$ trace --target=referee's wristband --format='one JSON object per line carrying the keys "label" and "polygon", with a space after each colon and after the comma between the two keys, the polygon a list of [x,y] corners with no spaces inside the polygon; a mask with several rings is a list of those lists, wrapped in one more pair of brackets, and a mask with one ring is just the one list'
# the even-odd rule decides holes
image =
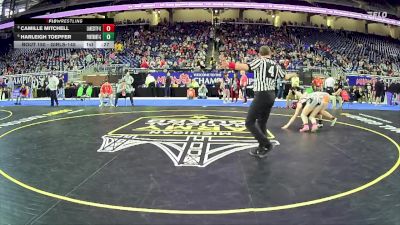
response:
{"label": "referee's wristband", "polygon": [[234,70],[235,70],[235,62],[230,62],[229,65],[229,69]]}

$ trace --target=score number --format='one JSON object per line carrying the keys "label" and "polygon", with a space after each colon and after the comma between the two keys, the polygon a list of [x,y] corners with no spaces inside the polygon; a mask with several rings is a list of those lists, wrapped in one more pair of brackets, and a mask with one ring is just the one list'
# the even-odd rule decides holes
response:
{"label": "score number", "polygon": [[113,24],[103,24],[102,27],[103,28],[102,31],[102,40],[105,41],[114,41],[115,35],[115,25]]}
{"label": "score number", "polygon": [[115,32],[115,25],[113,24],[103,24],[102,29],[103,27],[102,32]]}

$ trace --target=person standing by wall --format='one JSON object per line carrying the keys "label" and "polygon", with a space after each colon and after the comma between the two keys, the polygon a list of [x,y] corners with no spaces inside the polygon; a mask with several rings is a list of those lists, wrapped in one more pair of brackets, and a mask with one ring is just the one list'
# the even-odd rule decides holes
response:
{"label": "person standing by wall", "polygon": [[279,99],[283,98],[284,90],[284,86],[283,79],[279,77],[277,80],[277,90],[278,88],[277,98]]}
{"label": "person standing by wall", "polygon": [[58,89],[58,98],[63,98],[61,99],[65,100],[65,93],[64,82],[62,77],[59,78]]}
{"label": "person standing by wall", "polygon": [[243,71],[240,71],[241,78],[240,79],[240,84],[243,100],[244,98],[244,102],[242,103],[246,104],[247,102],[247,90],[248,82],[248,78],[245,72],[245,71],[241,70]]}
{"label": "person standing by wall", "polygon": [[332,94],[334,91],[334,86],[336,82],[334,78],[329,74],[329,77],[325,80],[324,84],[325,92],[326,92],[331,95],[332,95]]}
{"label": "person standing by wall", "polygon": [[51,105],[51,107],[54,107],[54,101],[56,104],[57,107],[59,105],[57,95],[57,90],[59,82],[59,80],[53,73],[50,78],[48,80],[49,83],[47,87],[50,91]]}
{"label": "person standing by wall", "polygon": [[375,105],[377,105],[381,103],[383,101],[381,100],[384,93],[384,84],[382,80],[378,78],[377,82],[375,84],[375,92],[376,90],[375,99],[376,97],[375,101]]}
{"label": "person standing by wall", "polygon": [[236,73],[235,72],[234,77],[232,81],[231,88],[231,96],[232,100],[231,102],[233,103],[235,99],[235,102],[237,102],[239,95],[240,84],[240,80],[238,78]]}
{"label": "person standing by wall", "polygon": [[171,97],[171,85],[172,81],[170,73],[171,72],[167,72],[165,82],[165,97]]}
{"label": "person standing by wall", "polygon": [[392,102],[394,94],[396,91],[396,83],[393,81],[392,81],[388,88],[386,93],[387,99],[387,105],[391,105],[390,106],[394,104]]}
{"label": "person standing by wall", "polygon": [[32,96],[33,98],[37,98],[37,91],[39,84],[39,82],[37,78],[35,77],[32,78],[31,86],[32,92]]}
{"label": "person standing by wall", "polygon": [[155,86],[156,81],[154,77],[150,74],[148,74],[146,78],[145,83],[146,87],[151,89],[151,91],[152,97],[156,97],[156,84]]}
{"label": "person standing by wall", "polygon": [[229,102],[230,94],[230,87],[231,83],[227,73],[225,73],[222,81],[223,93],[223,101],[225,104]]}
{"label": "person standing by wall", "polygon": [[128,70],[124,70],[125,74],[123,78],[123,82],[124,80],[127,86],[128,86],[127,89],[130,90],[132,97],[133,97],[135,90],[134,86],[133,88],[134,79],[130,74]]}
{"label": "person standing by wall", "polygon": [[15,87],[13,77],[10,76],[8,79],[7,84],[8,100],[12,100],[13,98],[13,94]]}
{"label": "person standing by wall", "polygon": [[259,144],[258,148],[252,149],[248,154],[262,158],[266,157],[268,152],[272,150],[273,146],[266,136],[267,128],[267,124],[271,110],[275,100],[276,78],[281,77],[287,79],[297,76],[295,73],[287,74],[283,71],[278,63],[272,59],[272,50],[267,46],[262,46],[259,50],[259,54],[252,62],[248,64],[231,62],[227,62],[224,56],[221,56],[221,64],[220,68],[235,70],[254,71],[254,90],[255,94],[254,99],[251,103],[245,123],[246,127],[252,134]]}

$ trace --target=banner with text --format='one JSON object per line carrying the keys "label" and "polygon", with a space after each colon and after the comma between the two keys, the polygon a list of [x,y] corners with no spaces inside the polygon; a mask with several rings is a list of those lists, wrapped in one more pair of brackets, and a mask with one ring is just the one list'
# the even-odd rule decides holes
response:
{"label": "banner with text", "polygon": [[372,85],[375,85],[376,82],[378,77],[384,81],[386,83],[390,83],[395,80],[398,80],[399,78],[385,76],[385,77],[373,75],[355,75],[350,74],[346,76],[349,86],[363,86],[371,82]]}
{"label": "banner with text", "polygon": [[[8,76],[0,76],[0,86],[4,86],[7,84],[8,80],[12,78],[15,86],[20,86],[23,84],[27,84],[31,83],[33,79],[35,79],[40,82],[39,83],[39,84],[43,82],[51,76],[49,72],[48,74],[24,74]],[[60,73],[62,74],[56,73],[56,76],[59,77],[63,77],[64,82],[67,82],[68,80],[68,73]]]}
{"label": "banner with text", "polygon": [[[171,80],[173,85],[184,86],[188,85],[192,80],[193,79],[199,83],[200,86],[203,83],[208,86],[213,85],[219,81],[223,76],[223,73],[217,72],[172,72],[171,74],[170,72]],[[156,80],[157,82],[157,86],[163,86],[165,83],[166,75],[168,75],[164,72],[153,72],[152,74]],[[249,86],[253,85],[254,79],[254,77],[253,73],[246,73],[246,74],[248,78],[248,84]],[[233,73],[229,73],[229,78],[233,79]],[[239,74],[239,78],[240,80],[240,76]]]}

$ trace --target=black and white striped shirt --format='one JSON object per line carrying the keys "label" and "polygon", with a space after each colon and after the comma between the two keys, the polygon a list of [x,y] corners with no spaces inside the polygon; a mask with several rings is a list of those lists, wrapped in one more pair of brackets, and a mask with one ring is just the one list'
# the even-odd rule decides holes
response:
{"label": "black and white striped shirt", "polygon": [[254,72],[254,86],[253,90],[256,91],[274,91],[276,86],[276,81],[279,77],[284,78],[286,74],[282,69],[280,65],[274,61],[268,58],[260,57],[251,62],[248,66],[249,66],[250,70]]}

